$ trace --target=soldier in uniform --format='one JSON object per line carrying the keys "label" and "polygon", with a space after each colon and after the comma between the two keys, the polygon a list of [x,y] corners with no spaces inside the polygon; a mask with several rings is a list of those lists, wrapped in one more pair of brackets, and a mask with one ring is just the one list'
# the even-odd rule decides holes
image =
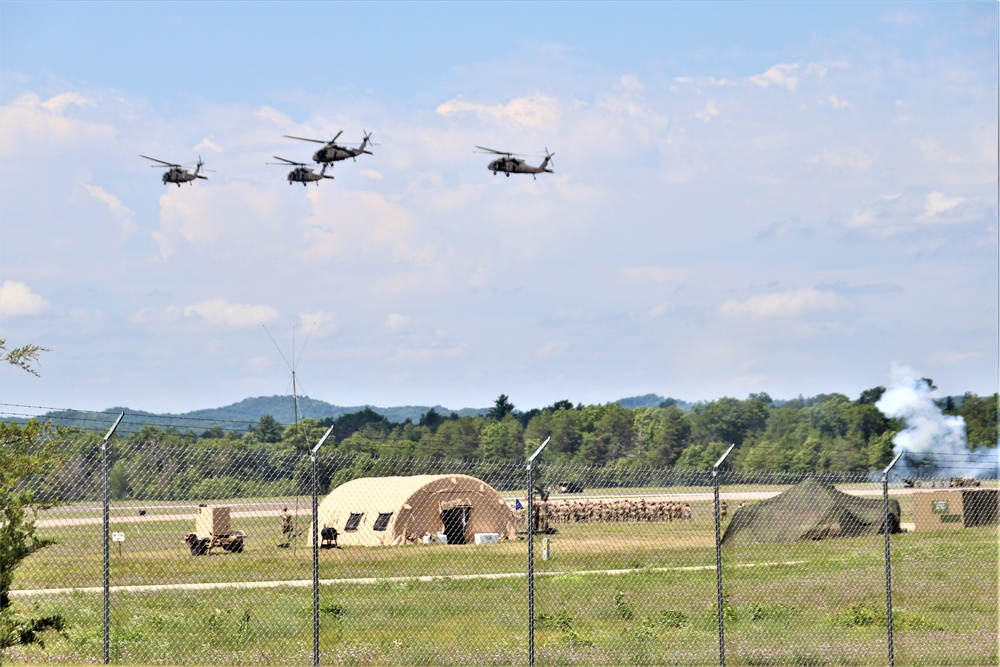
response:
{"label": "soldier in uniform", "polygon": [[280,517],[281,530],[283,543],[286,545],[290,543],[293,532],[292,518],[288,511],[288,507],[283,507]]}

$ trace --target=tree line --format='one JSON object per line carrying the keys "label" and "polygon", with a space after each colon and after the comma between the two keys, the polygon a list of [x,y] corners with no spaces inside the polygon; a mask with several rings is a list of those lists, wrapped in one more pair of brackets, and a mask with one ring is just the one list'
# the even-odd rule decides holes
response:
{"label": "tree line", "polygon": [[[433,462],[479,461],[481,475],[492,474],[484,462],[521,462],[547,437],[550,441],[541,460],[548,465],[615,471],[645,468],[706,472],[732,443],[737,445],[726,466],[737,471],[771,471],[789,473],[859,473],[883,468],[893,457],[892,439],[905,425],[882,414],[875,405],[885,389],[878,386],[853,399],[838,393],[778,402],[765,393],[751,394],[745,399],[723,398],[682,409],[669,400],[657,407],[626,408],[618,404],[582,405],[563,400],[541,409],[518,411],[507,395],[500,395],[486,414],[473,416],[443,415],[431,409],[415,422],[394,423],[369,408],[335,418],[302,420],[285,426],[267,414],[245,432],[225,432],[219,426],[200,433],[148,425],[128,438],[128,447],[110,447],[110,490],[113,498],[162,498],[167,499],[236,497],[247,493],[276,496],[301,493],[309,481],[308,451],[333,427],[322,453],[325,462],[321,475],[324,489],[357,476],[433,472]],[[53,484],[62,500],[92,496],[100,479],[99,436],[58,427],[49,430],[60,444],[60,463]],[[998,446],[997,393],[984,398],[968,392],[963,396],[939,401],[943,413],[961,416],[965,420],[970,451]],[[0,438],[10,437],[18,425],[0,423]],[[934,459],[922,462],[932,474]]]}
{"label": "tree line", "polygon": [[[878,386],[853,399],[837,393],[777,402],[765,393],[752,394],[742,400],[729,397],[694,405],[686,412],[668,400],[658,407],[625,408],[615,403],[583,406],[561,401],[547,407],[519,413],[506,395],[501,395],[487,415],[471,417],[445,416],[429,410],[417,423],[393,424],[370,409],[328,420],[305,420],[280,432],[265,417],[242,438],[246,441],[271,443],[284,448],[301,448],[315,442],[332,424],[335,452],[406,458],[471,458],[522,461],[546,438],[551,438],[543,459],[549,463],[589,466],[645,466],[697,470],[709,469],[731,443],[737,446],[728,463],[736,470],[849,473],[880,469],[889,463],[893,454],[892,438],[906,425],[883,415],[875,405],[886,389]],[[968,392],[963,397],[939,400],[943,414],[962,416],[966,424],[969,451],[996,447],[1000,438],[997,417],[998,394],[984,397]]]}

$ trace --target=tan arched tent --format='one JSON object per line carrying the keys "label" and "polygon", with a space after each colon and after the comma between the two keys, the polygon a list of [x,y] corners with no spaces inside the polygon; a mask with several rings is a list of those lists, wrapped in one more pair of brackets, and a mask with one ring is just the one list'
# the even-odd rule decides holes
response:
{"label": "tan arched tent", "polygon": [[[447,534],[449,544],[473,543],[476,533],[497,533],[501,539],[516,539],[516,532],[512,510],[489,484],[470,476],[457,475],[425,475],[402,477],[359,478],[337,486],[318,506],[318,519],[321,527],[334,527],[338,534],[338,544],[342,546],[354,545],[373,546],[402,544],[421,541],[425,535]],[[310,544],[314,530],[309,530]]]}

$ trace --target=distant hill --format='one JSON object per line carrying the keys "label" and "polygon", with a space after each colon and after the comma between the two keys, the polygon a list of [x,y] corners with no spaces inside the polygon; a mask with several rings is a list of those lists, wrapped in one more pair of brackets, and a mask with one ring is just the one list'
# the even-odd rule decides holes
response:
{"label": "distant hill", "polygon": [[[349,406],[336,406],[323,401],[300,395],[298,399],[299,418],[335,419],[345,414],[355,413],[368,408],[394,423],[403,423],[408,419],[415,423],[432,408],[444,416],[449,416],[454,412],[460,416],[468,416],[487,413],[488,408],[477,409],[469,408],[454,410],[439,405],[433,406],[412,406],[378,407],[369,405]],[[291,424],[295,422],[294,405],[293,396],[276,396],[247,398],[237,403],[224,407],[198,410],[177,415],[186,419],[198,419],[228,421],[247,421],[254,424],[263,416],[269,414],[282,424]]]}
{"label": "distant hill", "polygon": [[[53,411],[40,416],[41,420],[50,420],[56,425],[77,427],[84,431],[97,432],[107,430],[122,411],[127,415],[116,434],[127,437],[148,424],[162,429],[173,428],[183,432],[192,431],[199,434],[217,426],[225,430],[245,431],[266,415],[272,415],[280,424],[288,425],[295,422],[294,400],[289,394],[246,398],[228,406],[196,410],[179,414],[167,413],[158,414],[124,407],[114,407],[98,412],[70,410]],[[417,422],[431,409],[446,417],[454,413],[461,417],[487,414],[491,408],[464,408],[455,410],[441,406],[410,406],[378,407],[369,405],[339,406],[301,395],[298,399],[299,418],[333,419],[369,408],[393,423]],[[675,405],[687,411],[692,407],[690,403],[653,394],[620,399],[614,402],[628,409]]]}
{"label": "distant hill", "polygon": [[[60,426],[75,427],[85,431],[98,432],[109,428],[123,411],[127,416],[116,432],[120,436],[127,437],[147,425],[163,428],[175,428],[184,433],[189,430],[199,434],[217,426],[227,430],[245,431],[266,415],[272,415],[280,424],[288,425],[296,422],[293,396],[276,396],[252,397],[224,407],[203,409],[178,414],[168,413],[158,414],[126,407],[114,407],[98,412],[64,410],[48,412],[38,418]],[[301,395],[298,399],[299,418],[333,419],[369,408],[394,423],[403,423],[408,419],[416,424],[431,408],[446,418],[454,413],[461,417],[487,413],[489,408],[466,408],[454,410],[440,406],[400,406],[383,408],[374,406],[337,406]],[[21,418],[11,421],[26,421]]]}
{"label": "distant hill", "polygon": [[691,409],[692,405],[691,403],[678,399],[662,397],[656,394],[647,394],[645,395],[619,399],[616,403],[627,409],[634,409],[642,407],[654,408],[657,407],[676,406],[681,409],[687,411]]}

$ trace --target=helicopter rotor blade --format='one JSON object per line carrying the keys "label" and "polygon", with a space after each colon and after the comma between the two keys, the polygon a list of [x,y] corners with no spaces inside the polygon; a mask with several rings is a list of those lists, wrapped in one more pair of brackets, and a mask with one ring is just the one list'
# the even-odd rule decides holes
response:
{"label": "helicopter rotor blade", "polygon": [[475,147],[481,150],[473,152],[479,152],[504,156],[511,157],[517,156],[524,157],[543,157],[539,155],[531,154],[516,153],[504,151],[500,151],[479,146]]}
{"label": "helicopter rotor blade", "polygon": [[476,152],[482,152],[500,155],[513,155],[512,153],[501,151],[480,146],[478,145],[474,147],[481,150]]}
{"label": "helicopter rotor blade", "polygon": [[317,143],[323,144],[327,144],[328,142],[321,140],[312,139],[300,137],[289,135],[283,135],[285,138],[289,138]]}
{"label": "helicopter rotor blade", "polygon": [[339,137],[343,132],[343,130],[341,130],[328,142],[326,143],[333,144],[334,144]]}
{"label": "helicopter rotor blade", "polygon": [[266,164],[286,166],[288,165],[301,166],[306,166],[306,163],[297,162],[286,159],[279,156],[272,156],[276,159],[282,161],[278,163],[266,163]]}
{"label": "helicopter rotor blade", "polygon": [[[140,157],[156,162],[160,163],[162,165],[170,167],[179,167],[180,165],[173,163],[166,162],[161,160],[140,154]],[[156,165],[152,167],[157,168]]]}

